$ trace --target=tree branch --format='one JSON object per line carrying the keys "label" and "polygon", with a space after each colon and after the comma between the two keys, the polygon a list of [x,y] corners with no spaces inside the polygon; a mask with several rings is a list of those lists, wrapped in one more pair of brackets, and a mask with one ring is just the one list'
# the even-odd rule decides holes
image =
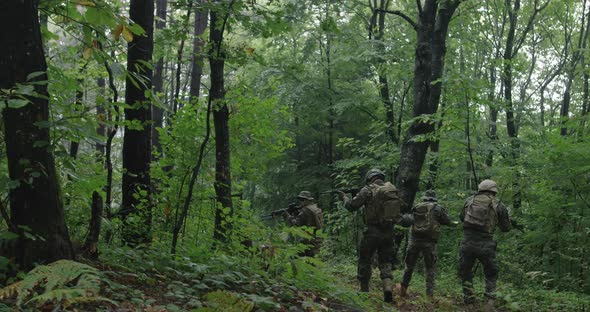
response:
{"label": "tree branch", "polygon": [[418,27],[417,23],[408,16],[402,12],[398,10],[391,10],[375,9],[375,11],[378,11],[395,15],[397,15],[401,17],[409,23],[410,23],[413,29],[417,31]]}

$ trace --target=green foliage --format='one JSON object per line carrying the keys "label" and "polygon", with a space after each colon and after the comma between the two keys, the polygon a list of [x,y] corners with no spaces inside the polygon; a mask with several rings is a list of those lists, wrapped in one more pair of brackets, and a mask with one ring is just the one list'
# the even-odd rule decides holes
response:
{"label": "green foliage", "polygon": [[84,264],[67,260],[60,260],[50,264],[38,266],[26,274],[22,280],[7,286],[0,291],[0,299],[5,300],[11,298],[16,298],[15,305],[19,307],[40,307],[48,303],[54,302],[67,308],[69,306],[82,303],[95,302],[113,302],[110,300],[100,296],[101,289],[108,280],[103,277],[99,270]]}

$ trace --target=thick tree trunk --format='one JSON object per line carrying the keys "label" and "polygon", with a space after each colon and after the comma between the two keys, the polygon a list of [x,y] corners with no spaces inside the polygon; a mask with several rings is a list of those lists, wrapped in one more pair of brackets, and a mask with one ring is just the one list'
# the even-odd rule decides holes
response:
{"label": "thick tree trunk", "polygon": [[[5,137],[9,176],[13,181],[18,181],[19,185],[9,191],[10,203],[11,223],[19,228],[19,237],[16,241],[12,252],[16,262],[23,269],[29,269],[35,263],[45,263],[60,259],[73,259],[74,253],[65,221],[62,199],[50,143],[50,133],[49,128],[37,124],[49,121],[49,115],[47,83],[34,84],[34,89],[40,96],[28,96],[29,103],[23,107],[17,108],[10,107],[11,99],[1,104],[7,105],[3,112]],[[28,81],[47,81],[47,68],[42,43],[38,13],[38,1],[30,0],[4,1],[0,3],[0,27],[4,30],[1,38],[0,61],[0,89],[14,89],[16,84],[27,84],[27,75],[44,72]],[[38,238],[33,240],[25,237],[24,232],[28,232]]]}
{"label": "thick tree trunk", "polygon": [[197,103],[200,94],[201,80],[203,72],[203,62],[204,58],[203,55],[204,41],[202,37],[207,27],[208,13],[208,9],[203,6],[204,0],[197,0],[197,4],[196,9],[194,25],[193,44],[193,58],[190,83],[190,91],[191,103]]}
{"label": "thick tree trunk", "polygon": [[[162,153],[161,145],[157,128],[163,128],[163,120],[164,112],[163,108],[158,105],[152,105],[152,121],[153,121],[151,133],[152,143],[152,147],[155,152],[152,160],[156,160],[158,156]],[[163,92],[163,82],[164,58],[162,57],[157,60],[152,79],[154,92],[157,94]],[[156,15],[158,18],[155,23],[156,31],[162,31],[166,26],[167,0],[156,0]]]}
{"label": "thick tree trunk", "polygon": [[[441,93],[441,83],[439,79],[442,75],[446,50],[446,40],[450,19],[461,1],[448,1],[439,7],[437,0],[428,0],[424,3],[417,27],[417,39],[415,57],[414,80],[414,104],[413,117],[433,114],[437,111]],[[410,125],[406,138],[401,148],[400,165],[396,181],[396,185],[401,189],[404,201],[411,207],[419,187],[420,175],[430,141],[414,140],[417,136],[431,134],[434,130],[434,123],[417,121]]]}
{"label": "thick tree trunk", "polygon": [[232,227],[227,217],[233,215],[233,206],[231,194],[231,183],[229,133],[229,109],[224,100],[225,93],[224,82],[224,61],[225,53],[221,47],[223,39],[223,33],[226,20],[233,1],[223,10],[219,10],[223,2],[215,1],[217,8],[211,10],[210,17],[210,39],[209,60],[211,72],[211,79],[210,96],[214,107],[213,114],[215,134],[216,157],[215,174],[215,181],[214,185],[216,193],[216,198],[221,207],[217,206],[215,210],[215,215],[214,238],[223,241],[227,238],[228,231]]}
{"label": "thick tree trunk", "polygon": [[[153,0],[144,1],[138,0],[130,0],[130,19],[145,30],[145,36],[135,36],[133,41],[128,44],[128,58],[125,102],[132,106],[125,109],[125,117],[128,122],[136,122],[141,125],[141,129],[134,129],[127,126],[124,133],[123,154],[123,178],[122,189],[123,195],[121,215],[126,222],[122,238],[125,243],[134,246],[141,243],[146,243],[150,241],[151,218],[150,187],[151,133],[151,105],[149,99],[144,94],[151,89],[152,70],[147,66],[143,66],[142,62],[151,62],[153,45],[153,17],[154,5]],[[137,215],[141,219],[131,221],[127,220],[130,215]],[[144,77],[142,82],[134,85],[132,78],[137,80],[140,76]]]}

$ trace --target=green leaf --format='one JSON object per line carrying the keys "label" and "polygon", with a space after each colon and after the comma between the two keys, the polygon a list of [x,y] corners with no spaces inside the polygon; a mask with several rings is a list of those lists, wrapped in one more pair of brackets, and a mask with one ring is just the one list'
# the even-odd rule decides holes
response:
{"label": "green leaf", "polygon": [[46,73],[43,71],[36,71],[38,72],[33,72],[27,75],[26,80],[28,81],[43,75]]}
{"label": "green leaf", "polygon": [[29,104],[30,102],[29,100],[23,99],[11,99],[7,101],[7,103],[8,107],[17,109],[20,108],[21,108]]}

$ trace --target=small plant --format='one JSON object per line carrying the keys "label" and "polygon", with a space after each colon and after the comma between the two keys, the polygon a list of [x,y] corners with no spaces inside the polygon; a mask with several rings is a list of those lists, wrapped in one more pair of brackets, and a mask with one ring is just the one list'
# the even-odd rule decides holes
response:
{"label": "small plant", "polygon": [[50,264],[38,266],[25,275],[23,280],[12,284],[0,290],[0,300],[14,299],[16,306],[21,308],[28,307],[41,307],[50,304],[66,308],[75,304],[95,302],[106,302],[114,304],[112,301],[99,295],[102,285],[108,282],[102,275],[100,271],[90,266],[70,260],[60,260]]}

